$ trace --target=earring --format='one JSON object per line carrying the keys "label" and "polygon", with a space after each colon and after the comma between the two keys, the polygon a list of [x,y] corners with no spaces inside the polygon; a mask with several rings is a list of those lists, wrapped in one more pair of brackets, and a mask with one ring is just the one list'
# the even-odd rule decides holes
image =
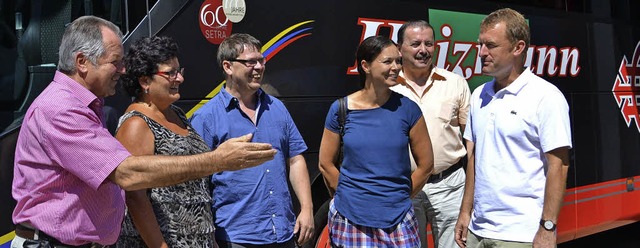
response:
{"label": "earring", "polygon": [[144,91],[145,94],[148,94],[149,92],[148,88],[147,90],[146,88]]}

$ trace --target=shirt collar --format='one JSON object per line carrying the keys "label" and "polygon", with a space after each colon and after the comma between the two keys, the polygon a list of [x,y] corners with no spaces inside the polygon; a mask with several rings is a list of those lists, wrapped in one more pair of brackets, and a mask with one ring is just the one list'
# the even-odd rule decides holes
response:
{"label": "shirt collar", "polygon": [[[232,95],[228,92],[227,92],[225,88],[226,84],[222,86],[220,91],[219,94],[221,94],[221,98],[223,102],[225,105],[226,110],[229,111],[234,108],[238,106],[238,102],[237,98]],[[258,100],[258,106],[260,106],[260,102],[263,100],[264,94],[265,96],[264,92],[260,87],[256,92],[256,93]]]}
{"label": "shirt collar", "polygon": [[[525,70],[510,84],[506,87],[502,89],[498,92],[504,92],[503,94],[509,93],[515,95],[517,95],[523,88],[528,83],[529,79],[533,74],[529,68],[525,68]],[[494,91],[495,77],[492,80],[486,83],[482,90],[482,94],[485,94],[490,96],[494,96],[497,92]]]}
{"label": "shirt collar", "polygon": [[[446,79],[445,77],[440,74],[436,72],[437,67],[433,67],[429,76],[427,83],[432,83],[435,81],[445,81]],[[410,87],[407,82],[407,80],[404,74],[404,71],[400,71],[398,79],[398,83],[406,87]]]}
{"label": "shirt collar", "polygon": [[509,85],[503,89],[505,91],[514,95],[517,95],[520,90],[528,83],[529,79],[533,74],[530,70],[529,68],[525,68],[525,70]]}
{"label": "shirt collar", "polygon": [[[429,76],[426,83],[428,85],[432,84],[436,81],[446,81],[446,78],[440,74],[436,72],[437,68],[438,67],[433,67]],[[421,97],[408,83],[403,71],[400,71],[399,75],[397,79],[398,85],[400,85],[411,91],[414,94],[420,97]],[[422,92],[425,93],[427,92]]]}
{"label": "shirt collar", "polygon": [[66,88],[70,90],[72,94],[80,100],[84,106],[90,106],[93,102],[97,100],[100,107],[104,106],[104,98],[95,96],[94,94],[78,82],[73,79],[67,75],[59,71],[56,71],[53,82],[55,82]]}

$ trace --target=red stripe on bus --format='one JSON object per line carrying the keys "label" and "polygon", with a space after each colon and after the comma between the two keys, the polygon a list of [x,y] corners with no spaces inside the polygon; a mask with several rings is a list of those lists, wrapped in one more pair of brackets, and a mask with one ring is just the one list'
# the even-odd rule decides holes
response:
{"label": "red stripe on bus", "polygon": [[635,222],[640,220],[640,189],[640,176],[635,177],[620,179],[589,185],[568,189],[565,195],[564,202],[558,222],[558,243],[564,242],[600,232]]}

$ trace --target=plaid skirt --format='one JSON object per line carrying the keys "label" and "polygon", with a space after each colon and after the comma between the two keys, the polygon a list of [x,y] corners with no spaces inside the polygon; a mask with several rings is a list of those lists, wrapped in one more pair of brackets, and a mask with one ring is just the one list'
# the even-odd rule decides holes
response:
{"label": "plaid skirt", "polygon": [[332,200],[330,206],[328,224],[329,234],[332,247],[342,247],[346,248],[357,247],[399,247],[414,248],[422,246],[418,235],[417,220],[412,207],[403,220],[397,226],[389,228],[376,228],[358,225],[351,222],[337,211]]}

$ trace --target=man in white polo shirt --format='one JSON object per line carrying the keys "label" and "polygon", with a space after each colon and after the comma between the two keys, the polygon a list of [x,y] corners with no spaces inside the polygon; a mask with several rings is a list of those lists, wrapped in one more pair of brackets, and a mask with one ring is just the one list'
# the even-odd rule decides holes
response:
{"label": "man in white polo shirt", "polygon": [[511,9],[500,9],[487,16],[481,23],[479,39],[483,74],[493,76],[493,80],[477,88],[471,96],[470,114],[464,136],[467,141],[468,159],[466,186],[456,228],[456,241],[460,247],[556,247],[556,234],[555,230],[564,194],[569,161],[568,152],[572,145],[571,140],[568,105],[563,95],[555,86],[532,73],[528,68],[523,67],[530,39],[529,27],[521,14]]}

